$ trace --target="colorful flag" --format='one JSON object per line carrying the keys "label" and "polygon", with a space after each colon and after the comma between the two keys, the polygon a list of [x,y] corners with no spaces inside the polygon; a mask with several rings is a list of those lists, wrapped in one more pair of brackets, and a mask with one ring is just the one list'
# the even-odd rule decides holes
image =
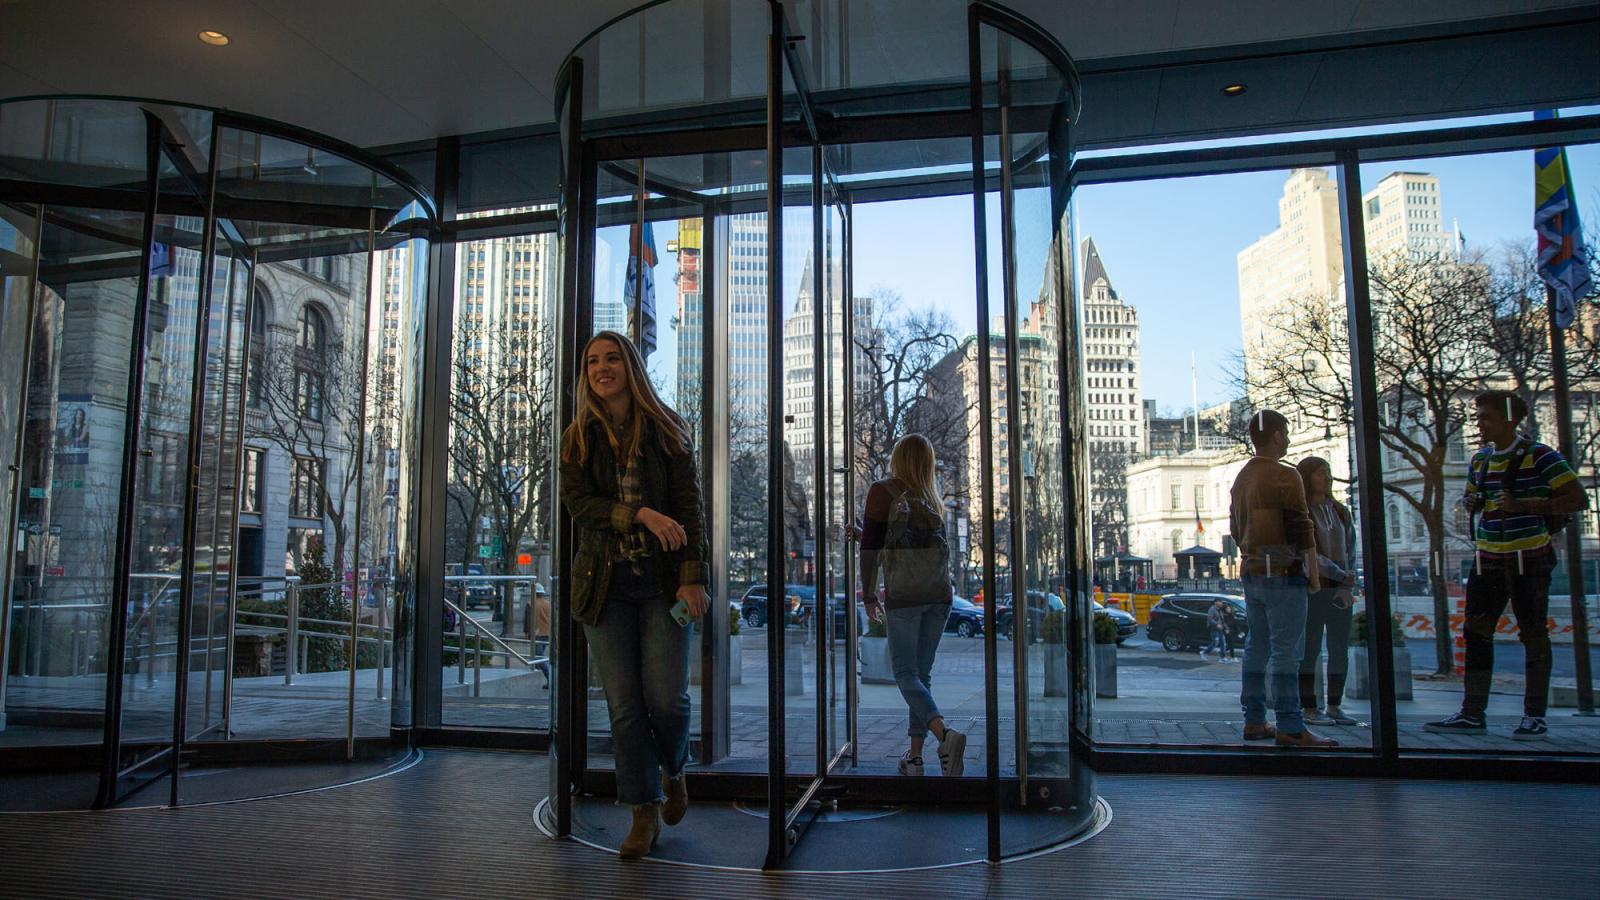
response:
{"label": "colorful flag", "polygon": [[[1568,328],[1574,319],[1577,301],[1594,291],[1589,271],[1589,262],[1582,238],[1574,189],[1566,162],[1564,147],[1548,147],[1535,150],[1535,210],[1534,223],[1538,240],[1536,271],[1555,296],[1554,325],[1559,328]],[[1554,119],[1556,114],[1552,109],[1535,112],[1535,119]]]}
{"label": "colorful flag", "polygon": [[1197,506],[1196,513],[1196,529],[1198,535],[1203,535],[1205,532],[1205,527],[1198,508]]}
{"label": "colorful flag", "polygon": [[658,262],[651,224],[635,222],[630,228],[628,261],[624,296],[630,315],[636,307],[639,312],[639,349],[647,359],[657,347],[656,332],[654,268]]}

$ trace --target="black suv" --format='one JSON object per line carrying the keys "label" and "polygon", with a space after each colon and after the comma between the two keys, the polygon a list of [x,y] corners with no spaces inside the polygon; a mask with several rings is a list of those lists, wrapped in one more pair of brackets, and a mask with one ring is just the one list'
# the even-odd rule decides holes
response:
{"label": "black suv", "polygon": [[1210,642],[1208,612],[1216,600],[1222,600],[1229,612],[1232,625],[1229,631],[1229,638],[1233,647],[1242,649],[1249,632],[1243,598],[1231,595],[1203,593],[1179,593],[1164,596],[1151,608],[1147,628],[1147,635],[1152,640],[1160,642],[1167,651],[1177,651],[1207,646]]}
{"label": "black suv", "polygon": [[[741,616],[747,626],[754,627],[763,627],[767,622],[767,584],[757,583],[748,588],[741,599]],[[791,622],[806,619],[809,615],[809,610],[815,607],[815,588],[809,585],[793,584],[786,584],[785,589],[789,618]]]}

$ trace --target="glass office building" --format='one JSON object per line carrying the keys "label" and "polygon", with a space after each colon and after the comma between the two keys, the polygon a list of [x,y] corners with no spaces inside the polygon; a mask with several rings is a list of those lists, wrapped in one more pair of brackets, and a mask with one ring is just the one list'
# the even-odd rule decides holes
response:
{"label": "glass office building", "polygon": [[[8,556],[0,574],[0,761],[15,811],[237,800],[401,771],[431,747],[486,747],[548,758],[547,785],[525,810],[541,832],[612,849],[623,830],[606,702],[569,602],[577,532],[560,498],[559,447],[591,334],[617,330],[638,346],[654,388],[689,426],[703,495],[712,607],[691,629],[691,788],[705,840],[659,852],[683,864],[850,872],[1013,860],[1089,838],[1111,821],[1096,772],[1593,779],[1600,768],[1590,645],[1600,638],[1595,500],[1557,535],[1543,624],[1525,629],[1511,608],[1494,624],[1487,735],[1441,735],[1424,727],[1460,706],[1477,520],[1462,499],[1480,446],[1472,398],[1511,390],[1530,408],[1522,431],[1566,456],[1583,491],[1600,497],[1600,323],[1592,286],[1577,292],[1572,327],[1553,330],[1533,219],[1558,161],[1571,217],[1600,224],[1600,114],[1569,90],[1560,115],[1459,118],[1427,101],[1305,134],[1263,120],[1208,128],[1273,83],[1211,85],[1170,122],[1136,123],[1138,78],[1069,57],[1060,35],[997,3],[667,0],[629,11],[576,43],[553,84],[553,123],[367,149],[281,123],[183,103],[59,96],[0,101],[0,434]],[[1250,639],[1228,488],[1249,458],[1248,421],[1266,408],[1289,420],[1289,462],[1319,456],[1350,525],[1349,588],[1299,665],[1302,704],[1336,746],[1292,753],[1244,739],[1236,655]],[[930,679],[946,721],[969,735],[963,776],[930,782],[899,773],[907,717],[883,627],[869,618],[855,527],[897,440],[915,433],[934,448],[954,599]],[[1511,735],[1546,678],[1549,733],[1535,743]],[[1230,624],[1213,658],[1206,613],[1220,602]],[[931,847],[885,837],[910,827],[949,838]],[[1098,103],[1127,110],[1083,134]]]}

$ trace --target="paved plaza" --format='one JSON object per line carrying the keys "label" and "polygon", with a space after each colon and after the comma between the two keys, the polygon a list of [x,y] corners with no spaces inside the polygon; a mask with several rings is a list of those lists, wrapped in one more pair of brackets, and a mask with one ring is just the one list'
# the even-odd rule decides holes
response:
{"label": "paved plaza", "polygon": [[[1096,699],[1092,732],[1099,743],[1140,747],[1240,748],[1239,665],[1165,651],[1139,634],[1118,649],[1118,697]],[[1416,750],[1600,753],[1600,718],[1580,718],[1569,707],[1550,710],[1550,739],[1534,745],[1509,740],[1521,711],[1521,694],[1520,655],[1508,652],[1499,668],[1490,705],[1490,734],[1480,738],[1427,734],[1421,724],[1456,710],[1460,699],[1460,679],[1437,679],[1421,668],[1413,673],[1414,699],[1398,702],[1401,747]],[[233,739],[344,737],[349,723],[348,672],[300,674],[287,686],[282,676],[236,679],[231,719]],[[546,729],[550,699],[541,674],[522,669],[486,668],[480,673],[451,666],[443,669],[445,725]],[[98,742],[98,724],[85,720],[103,708],[103,683],[88,679],[12,679],[11,705],[67,711],[54,726],[19,720],[0,733],[0,745]],[[968,733],[967,766],[982,767],[986,750],[982,639],[945,636],[933,673],[932,692],[952,725]],[[731,687],[731,753],[720,767],[765,770],[768,729],[765,630],[747,628],[741,636],[742,683]],[[859,763],[865,770],[890,770],[907,745],[905,706],[895,685],[862,683],[858,716]],[[816,679],[814,645],[804,646],[800,692],[787,696],[784,713],[791,771],[815,767]],[[1066,697],[1044,697],[1042,653],[1030,658],[1028,740],[1036,751],[1058,749],[1066,744],[1070,711]],[[357,672],[354,718],[357,736],[386,737],[390,719],[388,671],[380,692],[378,671],[368,668]],[[1013,689],[1012,644],[1000,641],[1001,766],[1012,766],[1018,733]],[[1368,701],[1351,699],[1344,710],[1362,723],[1349,727],[1320,726],[1316,729],[1352,748],[1371,747]],[[835,747],[845,732],[843,688],[827,709]],[[607,718],[603,698],[596,689],[590,695],[590,733],[603,736]],[[138,701],[143,709],[170,703],[170,687],[157,685]],[[1570,644],[1556,649],[1571,668]],[[692,688],[698,729],[699,686]],[[842,657],[834,679],[843,685]]]}

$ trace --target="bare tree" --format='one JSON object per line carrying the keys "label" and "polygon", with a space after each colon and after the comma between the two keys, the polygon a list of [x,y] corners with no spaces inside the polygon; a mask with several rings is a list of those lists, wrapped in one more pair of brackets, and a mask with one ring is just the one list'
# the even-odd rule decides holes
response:
{"label": "bare tree", "polygon": [[276,445],[290,456],[290,470],[294,476],[300,460],[307,460],[319,474],[310,479],[324,522],[333,529],[333,554],[328,563],[337,576],[345,571],[350,561],[348,551],[354,530],[354,504],[360,501],[354,490],[360,474],[356,454],[361,434],[360,407],[363,383],[359,340],[346,342],[327,331],[310,343],[287,336],[268,337],[268,349],[251,363],[259,380],[258,394],[265,426],[253,435]]}
{"label": "bare tree", "polygon": [[[1462,442],[1469,399],[1492,374],[1493,362],[1483,350],[1483,337],[1489,326],[1479,315],[1492,291],[1487,266],[1438,256],[1420,258],[1398,253],[1373,260],[1369,270],[1374,326],[1374,349],[1380,442],[1402,467],[1384,477],[1384,490],[1413,510],[1424,525],[1429,551],[1429,582],[1432,595],[1439,674],[1449,674],[1453,662],[1445,572],[1446,510],[1456,499],[1447,495],[1446,464],[1450,446]],[[1347,411],[1354,408],[1348,335],[1342,315],[1343,304],[1321,295],[1282,304],[1269,317],[1269,344],[1256,354],[1257,367],[1246,374],[1248,393],[1258,406],[1278,408],[1303,427],[1345,426]]]}
{"label": "bare tree", "polygon": [[[551,372],[534,358],[541,348],[539,321],[521,318],[500,322],[488,328],[458,329],[452,360],[451,424],[450,457],[460,488],[453,497],[471,531],[479,513],[486,511],[501,548],[501,575],[511,572],[506,558],[514,559],[523,538],[530,533],[542,533],[551,520],[550,476],[554,450],[551,423],[555,393]],[[501,585],[503,628],[508,635],[514,630],[515,613],[510,602],[510,585]]]}
{"label": "bare tree", "polygon": [[[920,433],[930,441],[939,460],[964,466],[968,442],[973,433],[977,398],[961,387],[961,343],[954,335],[954,324],[947,315],[934,309],[905,311],[898,293],[880,288],[873,292],[873,322],[869,329],[859,330],[855,336],[856,352],[863,371],[856,381],[854,411],[856,444],[853,454],[861,489],[888,474],[889,449],[905,434]],[[967,479],[959,476],[944,487],[957,498],[967,497]],[[975,365],[975,348],[970,363]]]}
{"label": "bare tree", "polygon": [[1091,507],[1091,525],[1094,544],[1090,551],[1096,555],[1113,556],[1128,546],[1128,502],[1126,468],[1138,458],[1134,453],[1119,443],[1105,443],[1096,445],[1092,450],[1090,491]]}

